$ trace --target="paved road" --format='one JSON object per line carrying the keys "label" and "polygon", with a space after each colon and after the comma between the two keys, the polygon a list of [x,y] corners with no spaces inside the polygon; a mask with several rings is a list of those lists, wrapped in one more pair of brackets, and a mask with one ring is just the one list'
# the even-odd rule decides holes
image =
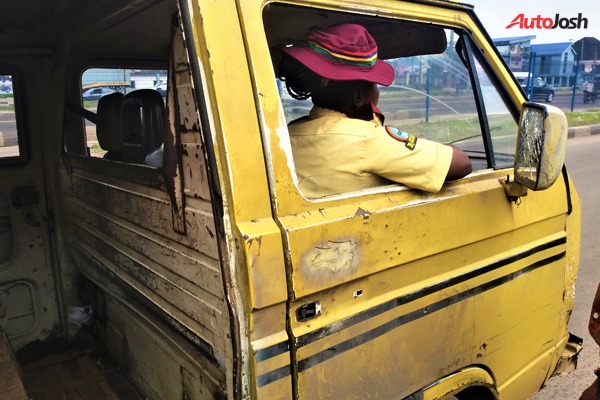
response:
{"label": "paved road", "polygon": [[[550,104],[559,108],[566,112],[571,111],[572,91],[566,92],[557,92],[554,101],[551,103],[545,103]],[[583,104],[583,95],[582,91],[577,91],[574,104],[573,112],[588,110],[593,109],[600,109],[600,100],[594,103]]]}
{"label": "paved road", "polygon": [[0,137],[0,147],[5,146],[13,146],[17,145],[16,122],[12,113],[0,112],[0,133],[2,134]]}
{"label": "paved road", "polygon": [[590,385],[595,378],[593,371],[600,363],[598,347],[587,331],[587,326],[591,305],[597,286],[600,281],[600,270],[599,266],[600,254],[600,180],[594,171],[600,171],[600,135],[569,139],[568,143],[566,164],[572,179],[577,187],[582,202],[582,230],[581,259],[578,279],[576,285],[576,294],[575,307],[569,325],[570,331],[584,339],[584,347],[580,356],[578,370],[565,377],[556,377],[551,379],[546,387],[533,398],[537,400],[577,400],[583,389]]}
{"label": "paved road", "polygon": [[[458,96],[446,95],[448,96],[436,96],[434,100],[430,101],[430,111],[431,115],[440,115],[458,113],[471,113],[475,112],[475,107],[472,99],[469,99],[466,95]],[[425,106],[424,97],[420,96],[399,98],[398,97],[392,98],[384,96],[386,88],[380,101],[379,108],[385,113],[393,113],[399,110],[413,110],[419,119],[425,112]],[[4,142],[4,146],[12,146],[17,144],[16,126],[13,112],[0,112],[0,130]],[[311,102],[307,100],[303,102],[291,102],[292,109],[286,109],[286,115],[288,118],[288,122],[299,117],[307,114],[312,106]],[[570,111],[571,106],[572,92],[562,92],[556,92],[555,99],[552,103],[547,103],[562,109],[564,111]],[[577,91],[574,107],[574,111],[580,111],[592,109],[600,109],[600,102],[584,104],[582,91]],[[284,97],[284,105],[287,104]],[[93,124],[86,123],[88,126]]]}

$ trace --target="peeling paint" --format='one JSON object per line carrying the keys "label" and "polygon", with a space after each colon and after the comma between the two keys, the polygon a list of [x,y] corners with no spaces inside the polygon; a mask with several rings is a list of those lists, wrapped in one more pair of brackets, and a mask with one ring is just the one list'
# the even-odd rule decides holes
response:
{"label": "peeling paint", "polygon": [[215,237],[215,235],[208,226],[205,226],[206,229],[211,239],[214,239]]}
{"label": "peeling paint", "polygon": [[[276,131],[276,134],[279,140],[279,146],[281,150],[285,153],[286,157],[287,165],[290,171],[295,171],[295,166],[293,161],[292,152],[291,142],[289,137],[287,128],[287,124],[283,115],[280,115],[279,125]],[[298,188],[298,181],[295,173],[293,173],[292,178],[293,184]],[[280,102],[279,108],[284,109]]]}
{"label": "peeling paint", "polygon": [[[251,239],[247,240],[248,244],[248,248],[250,249],[255,241],[258,245],[257,254],[257,256],[260,256],[260,254],[262,243],[262,236],[259,236],[255,238],[249,238]],[[248,236],[244,235],[244,239],[248,239]]]}
{"label": "peeling paint", "polygon": [[368,219],[371,213],[370,212],[365,210],[360,207],[358,207],[357,212],[356,210],[355,216],[363,216],[363,219]]}
{"label": "peeling paint", "polygon": [[318,280],[334,278],[339,279],[340,274],[346,275],[356,270],[359,262],[360,256],[359,246],[356,240],[350,239],[340,239],[342,240],[330,241],[316,244],[313,248],[304,254],[301,260],[301,273]]}

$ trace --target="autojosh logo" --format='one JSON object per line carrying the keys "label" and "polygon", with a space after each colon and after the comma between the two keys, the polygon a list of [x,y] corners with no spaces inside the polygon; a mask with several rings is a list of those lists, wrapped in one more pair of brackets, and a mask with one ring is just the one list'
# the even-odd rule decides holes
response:
{"label": "autojosh logo", "polygon": [[541,15],[531,18],[526,17],[522,12],[516,16],[506,27],[505,29],[509,29],[513,27],[517,27],[521,29],[558,29],[556,28],[565,29],[587,29],[588,23],[588,19],[582,16],[582,13],[578,13],[578,16],[570,18],[561,17],[560,14],[556,14],[554,18],[546,17],[542,17]]}

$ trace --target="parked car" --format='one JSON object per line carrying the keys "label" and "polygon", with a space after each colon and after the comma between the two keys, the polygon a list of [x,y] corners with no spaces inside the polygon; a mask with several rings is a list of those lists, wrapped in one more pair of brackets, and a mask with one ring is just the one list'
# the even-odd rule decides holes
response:
{"label": "parked car", "polygon": [[541,99],[547,102],[552,102],[554,98],[554,87],[546,83],[544,79],[540,77],[536,77],[528,81],[528,77],[527,73],[522,74],[518,73],[515,73],[515,76],[519,84],[523,89],[527,95],[531,95],[530,94],[528,83],[533,85],[533,88],[530,101],[531,100]]}
{"label": "parked car", "polygon": [[109,94],[115,92],[115,90],[104,87],[97,87],[95,88],[91,88],[84,91],[82,95],[83,99],[83,100],[87,101],[92,100],[97,100],[101,97],[107,94]]}

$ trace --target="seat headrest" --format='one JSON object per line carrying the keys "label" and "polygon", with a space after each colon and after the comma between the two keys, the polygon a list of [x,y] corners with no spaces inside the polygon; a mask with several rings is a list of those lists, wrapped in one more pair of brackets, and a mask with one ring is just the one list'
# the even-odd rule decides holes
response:
{"label": "seat headrest", "polygon": [[129,93],[124,97],[122,107],[122,127],[123,157],[124,161],[136,163],[143,163],[147,154],[156,149],[163,143],[165,132],[165,106],[163,98],[157,90],[151,89],[139,89]]}
{"label": "seat headrest", "polygon": [[97,109],[96,134],[100,147],[108,152],[121,153],[122,148],[121,129],[121,108],[124,95],[118,91],[101,97],[98,101]]}

